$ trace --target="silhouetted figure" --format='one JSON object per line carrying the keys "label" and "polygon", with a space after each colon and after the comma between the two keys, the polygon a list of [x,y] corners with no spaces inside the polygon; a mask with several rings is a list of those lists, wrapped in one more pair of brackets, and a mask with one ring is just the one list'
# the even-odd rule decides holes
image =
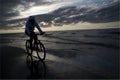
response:
{"label": "silhouetted figure", "polygon": [[37,34],[36,36],[34,31],[35,27],[36,27],[41,35],[45,33],[46,32],[43,32],[38,24],[35,20],[34,16],[30,16],[28,19],[27,23],[26,21],[25,34],[28,35],[30,38],[30,46],[32,49],[32,43],[34,38],[34,42],[36,40],[37,36]]}

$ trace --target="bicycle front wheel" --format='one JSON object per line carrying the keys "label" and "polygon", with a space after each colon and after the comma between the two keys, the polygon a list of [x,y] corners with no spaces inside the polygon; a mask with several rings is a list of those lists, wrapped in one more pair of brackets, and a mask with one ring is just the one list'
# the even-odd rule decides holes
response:
{"label": "bicycle front wheel", "polygon": [[46,54],[45,48],[43,44],[39,41],[37,46],[37,50],[36,51],[39,59],[44,60],[45,60]]}

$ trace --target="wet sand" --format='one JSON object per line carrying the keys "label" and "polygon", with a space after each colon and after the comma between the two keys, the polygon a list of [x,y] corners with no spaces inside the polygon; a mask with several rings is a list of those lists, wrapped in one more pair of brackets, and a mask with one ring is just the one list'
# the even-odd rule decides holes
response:
{"label": "wet sand", "polygon": [[27,58],[27,54],[25,48],[25,41],[29,38],[22,33],[20,33],[0,34],[0,61],[1,65],[0,78],[3,79],[28,79],[35,78],[56,79],[118,79],[119,75],[119,35],[120,33],[118,29],[96,29],[92,30],[80,30],[60,31],[49,31],[45,33],[47,34],[38,37],[45,46],[47,54],[45,61],[36,61],[36,60],[31,63],[31,61],[28,62],[29,55]]}

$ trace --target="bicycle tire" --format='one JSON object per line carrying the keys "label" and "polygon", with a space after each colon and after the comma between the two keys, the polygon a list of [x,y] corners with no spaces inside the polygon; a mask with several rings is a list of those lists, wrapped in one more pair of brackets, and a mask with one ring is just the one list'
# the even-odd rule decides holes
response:
{"label": "bicycle tire", "polygon": [[39,41],[41,40],[38,40],[37,48],[36,51],[39,59],[41,60],[45,60],[46,57],[46,53],[44,45]]}
{"label": "bicycle tire", "polygon": [[32,54],[32,50],[30,48],[30,40],[26,40],[26,51],[28,55]]}

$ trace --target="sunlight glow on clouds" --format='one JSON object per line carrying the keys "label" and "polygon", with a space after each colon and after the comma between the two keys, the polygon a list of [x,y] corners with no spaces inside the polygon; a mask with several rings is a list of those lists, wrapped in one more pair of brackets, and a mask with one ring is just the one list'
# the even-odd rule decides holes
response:
{"label": "sunlight glow on clouds", "polygon": [[[90,19],[89,22],[92,19],[96,20],[100,20],[97,18],[100,18],[102,16],[109,21],[109,20],[113,21],[114,20],[118,20],[119,11],[118,8],[120,3],[119,0],[1,0],[0,3],[0,9],[1,13],[0,18],[0,28],[4,28],[5,27],[7,28],[11,26],[20,26],[25,23],[25,22],[28,17],[28,16],[35,15],[39,15],[44,14],[49,15],[49,12],[56,10],[56,12],[60,12],[56,9],[61,10],[57,8],[66,9],[61,7],[69,6],[69,7],[73,6],[77,6],[76,9],[77,10],[73,9],[73,10],[77,11],[78,9],[78,13],[74,12],[73,14],[69,15],[66,13],[63,14],[63,17],[64,17],[69,21],[71,20],[69,19],[66,18],[69,18],[69,16],[72,20],[72,16],[73,18],[79,16],[77,17],[84,16],[86,14],[88,14],[85,20]],[[99,11],[97,12],[93,12],[96,14],[92,14],[88,12],[93,10],[96,11]],[[79,10],[83,8],[84,9],[88,9],[87,11],[83,10],[83,12],[79,11]],[[59,18],[59,19],[63,21],[61,17],[61,16],[59,17],[55,17],[55,19],[54,20]],[[59,16],[58,13],[53,13],[53,15],[55,15]],[[59,11],[61,12],[65,11],[63,10]],[[89,15],[93,15],[94,16],[89,16]],[[21,24],[16,24],[16,23],[20,23]],[[67,17],[65,16],[64,15],[67,15]],[[107,8],[107,11],[104,11],[106,10]],[[82,20],[84,19],[79,19]],[[105,10],[103,10],[104,8]],[[70,12],[72,12],[71,10]],[[113,6],[115,7],[112,7]],[[90,17],[92,18],[89,18]]]}
{"label": "sunlight glow on clouds", "polygon": [[48,6],[34,6],[25,11],[19,10],[20,15],[15,17],[11,17],[10,19],[7,20],[16,19],[25,18],[32,15],[44,14],[52,11],[57,8],[59,8],[55,5],[50,5]]}
{"label": "sunlight glow on clouds", "polygon": [[29,16],[34,15],[45,14],[55,10],[56,9],[57,9],[64,6],[68,6],[72,4],[72,2],[63,2],[59,3],[56,3],[48,5],[36,6],[32,6],[28,9],[26,10],[24,10],[24,6],[20,5],[19,4],[17,8],[15,8],[15,10],[19,10],[20,15],[15,17],[12,17],[9,19],[6,20],[16,19],[25,18]]}
{"label": "sunlight glow on clouds", "polygon": [[38,6],[34,6],[25,11],[21,12],[20,11],[20,15],[25,16],[27,16],[30,15],[28,16],[32,15],[43,14],[48,13],[56,9],[57,9],[65,4],[68,5],[65,3],[60,3],[56,4],[48,5]]}
{"label": "sunlight glow on clouds", "polygon": [[50,4],[45,4],[43,5],[38,3],[41,1],[34,0],[36,1],[28,2],[28,5],[27,2],[25,4],[27,5],[23,5],[19,4],[17,7],[13,8],[13,11],[18,12],[19,12],[19,15],[8,18],[7,20],[11,20],[16,19],[25,18],[31,15],[36,15],[48,13],[55,10],[56,9],[57,9],[64,6],[71,6],[86,7],[99,8],[104,6],[113,2],[117,2],[119,0],[44,0],[44,2],[52,3]]}
{"label": "sunlight glow on clouds", "polygon": [[47,6],[34,6],[36,7],[32,7],[26,11],[19,13],[24,16],[32,15],[43,14],[51,11],[51,9]]}

